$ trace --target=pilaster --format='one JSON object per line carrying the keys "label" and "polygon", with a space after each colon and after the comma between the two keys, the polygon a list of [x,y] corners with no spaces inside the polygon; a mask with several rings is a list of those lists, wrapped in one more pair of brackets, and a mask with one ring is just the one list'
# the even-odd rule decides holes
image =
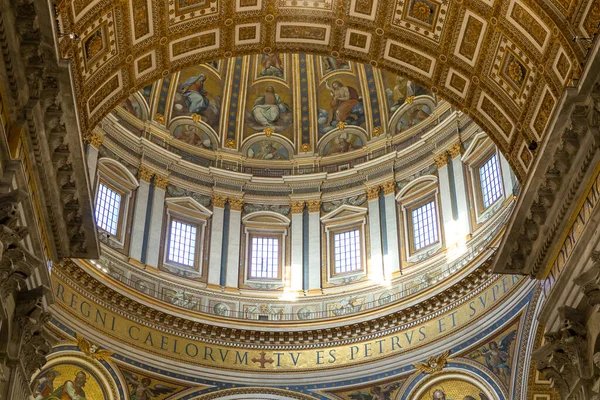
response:
{"label": "pilaster", "polygon": [[293,201],[290,203],[291,209],[291,254],[290,289],[295,290],[303,290],[303,214],[305,205],[305,201]]}
{"label": "pilaster", "polygon": [[[320,218],[321,200],[307,200],[308,214],[309,237],[308,242],[309,249],[308,253],[309,257],[308,268],[308,290],[321,289],[321,250]],[[320,249],[317,251],[309,251],[312,249]]]}
{"label": "pilaster", "polygon": [[368,203],[369,233],[370,251],[370,257],[368,257],[368,275],[371,280],[377,282],[383,282],[385,278],[382,247],[381,228],[379,198],[380,186],[366,188]]}
{"label": "pilaster", "polygon": [[394,179],[383,184],[381,187],[383,191],[385,208],[386,226],[386,232],[388,252],[384,260],[384,271],[386,278],[390,276],[394,273],[400,271],[399,240],[399,236],[397,216],[397,204],[395,198],[396,183]]}
{"label": "pilaster", "polygon": [[241,219],[242,209],[244,201],[240,198],[229,198],[230,213],[229,224],[229,233],[227,247],[227,260],[226,283],[226,287],[238,287],[239,270],[240,266],[241,229]]}
{"label": "pilaster", "polygon": [[224,210],[227,199],[226,197],[218,195],[212,195],[213,212],[211,226],[210,246],[209,255],[209,260],[208,283],[212,285],[220,285],[221,264],[222,260],[223,234]]}
{"label": "pilaster", "polygon": [[157,269],[158,265],[160,249],[162,245],[161,238],[163,228],[164,212],[166,192],[166,187],[168,183],[168,178],[156,175],[154,177],[154,192],[152,200],[150,222],[148,227],[149,231],[146,254],[146,264]]}
{"label": "pilaster", "polygon": [[136,191],[136,195],[134,209],[131,232],[130,251],[130,258],[138,261],[142,260],[144,233],[146,229],[146,224],[149,199],[150,189],[150,184],[153,174],[152,172],[143,166],[139,167],[139,185]]}

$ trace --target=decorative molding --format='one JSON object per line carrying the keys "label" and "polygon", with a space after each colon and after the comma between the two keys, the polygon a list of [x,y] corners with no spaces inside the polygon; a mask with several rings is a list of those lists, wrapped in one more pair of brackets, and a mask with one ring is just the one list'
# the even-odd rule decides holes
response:
{"label": "decorative molding", "polygon": [[225,196],[224,196],[213,194],[212,199],[213,207],[224,208],[227,201],[227,197]]}
{"label": "decorative molding", "polygon": [[310,200],[306,202],[308,210],[309,213],[320,212],[321,202],[321,200]]}
{"label": "decorative molding", "polygon": [[86,135],[85,140],[93,147],[97,149],[101,146],[104,140],[104,136],[100,135],[99,134],[95,132],[91,132],[90,134]]}
{"label": "decorative molding", "polygon": [[395,193],[396,187],[397,185],[395,180],[390,180],[392,181],[388,181],[381,185],[381,189],[382,189],[385,196],[390,195],[394,195]]}
{"label": "decorative molding", "polygon": [[448,152],[451,160],[462,154],[463,148],[462,149],[462,144],[461,142],[457,142],[448,149]]}

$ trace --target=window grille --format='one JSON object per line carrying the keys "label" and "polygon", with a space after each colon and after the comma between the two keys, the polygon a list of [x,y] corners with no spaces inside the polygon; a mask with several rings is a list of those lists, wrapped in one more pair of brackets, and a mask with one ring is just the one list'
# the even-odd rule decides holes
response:
{"label": "window grille", "polygon": [[360,231],[357,229],[350,231],[342,232],[334,234],[334,256],[335,274],[350,272],[360,270],[362,269],[361,260]]}
{"label": "window grille", "polygon": [[412,211],[413,236],[414,250],[419,250],[437,242],[439,240],[436,209],[435,202],[431,201]]}
{"label": "window grille", "polygon": [[96,201],[95,214],[96,222],[98,227],[113,235],[117,235],[118,229],[120,211],[121,195],[102,183],[100,183],[98,189]]}
{"label": "window grille", "polygon": [[257,278],[274,279],[278,278],[279,272],[279,239],[270,237],[252,237],[251,250],[250,278]]}
{"label": "window grille", "polygon": [[479,168],[480,180],[483,205],[484,209],[489,207],[491,205],[503,195],[503,193],[497,154],[495,154]]}
{"label": "window grille", "polygon": [[194,267],[197,231],[197,227],[193,225],[188,224],[175,220],[171,220],[171,225],[169,243],[168,260],[180,264]]}

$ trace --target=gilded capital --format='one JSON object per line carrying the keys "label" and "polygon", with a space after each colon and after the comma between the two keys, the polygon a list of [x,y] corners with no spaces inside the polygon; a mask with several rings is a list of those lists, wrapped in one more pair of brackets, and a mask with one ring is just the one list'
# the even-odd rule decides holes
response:
{"label": "gilded capital", "polygon": [[140,166],[138,173],[138,176],[140,180],[144,181],[149,183],[154,174],[152,171],[147,168],[143,166]]}
{"label": "gilded capital", "polygon": [[224,208],[227,200],[227,197],[219,195],[213,194],[212,198],[212,202],[214,207]]}
{"label": "gilded capital", "polygon": [[310,200],[306,202],[307,204],[308,209],[309,213],[318,212],[320,212],[321,201],[319,200]]}
{"label": "gilded capital", "polygon": [[462,145],[459,141],[452,146],[450,148],[448,151],[452,159],[462,154]]}
{"label": "gilded capital", "polygon": [[379,197],[380,188],[379,186],[375,186],[373,187],[368,187],[366,190],[367,196],[368,201],[376,199]]}
{"label": "gilded capital", "polygon": [[448,164],[449,158],[449,153],[447,152],[443,152],[434,157],[434,160],[438,168],[442,168],[444,166]]}
{"label": "gilded capital", "polygon": [[244,203],[244,200],[240,198],[229,198],[229,201],[230,209],[234,211],[241,211]]}
{"label": "gilded capital", "polygon": [[154,186],[159,189],[166,190],[166,188],[168,184],[168,178],[157,175],[155,175],[154,180]]}
{"label": "gilded capital", "polygon": [[381,185],[381,189],[383,190],[384,194],[384,195],[395,194],[396,184],[395,180],[390,180]]}
{"label": "gilded capital", "polygon": [[303,201],[292,201],[291,203],[290,201],[291,210],[292,214],[296,214],[301,213],[304,211],[304,206],[305,202]]}
{"label": "gilded capital", "polygon": [[97,149],[102,145],[104,138],[104,137],[96,133],[91,132],[93,133],[88,134],[85,139],[91,146]]}

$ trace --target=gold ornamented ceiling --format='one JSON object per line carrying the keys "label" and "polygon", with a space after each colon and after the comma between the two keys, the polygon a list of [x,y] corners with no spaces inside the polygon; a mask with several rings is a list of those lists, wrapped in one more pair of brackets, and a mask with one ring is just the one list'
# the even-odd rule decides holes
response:
{"label": "gold ornamented ceiling", "polygon": [[87,132],[128,95],[156,80],[187,67],[224,58],[260,53],[311,53],[367,63],[402,74],[463,110],[485,129],[505,153],[517,175],[522,179],[526,176],[534,156],[526,146],[533,140],[541,141],[553,112],[566,86],[579,74],[580,64],[585,58],[585,41],[573,42],[573,36],[593,37],[600,19],[600,1],[596,0],[325,0],[304,1],[290,0],[116,0],[63,0],[58,2],[59,23],[63,32],[74,32],[80,37],[78,42],[63,37],[60,48],[63,56],[72,59],[75,83],[83,131]]}

